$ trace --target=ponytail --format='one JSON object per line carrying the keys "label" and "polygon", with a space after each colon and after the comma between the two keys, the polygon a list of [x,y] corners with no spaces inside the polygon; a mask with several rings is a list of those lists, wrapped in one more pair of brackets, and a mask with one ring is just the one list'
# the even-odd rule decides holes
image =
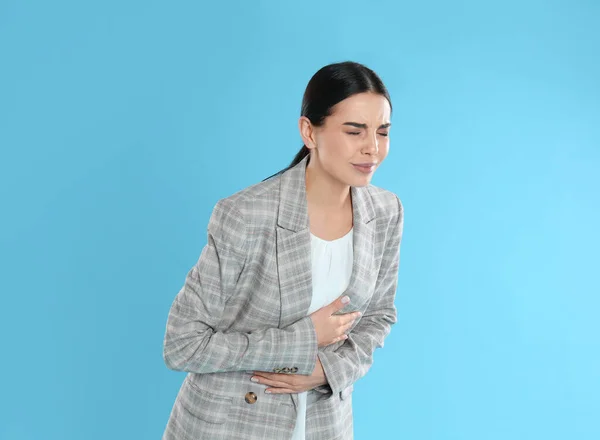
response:
{"label": "ponytail", "polygon": [[287,167],[276,173],[262,180],[264,181],[281,174],[299,164],[304,158],[310,154],[310,151],[304,144],[292,161]]}

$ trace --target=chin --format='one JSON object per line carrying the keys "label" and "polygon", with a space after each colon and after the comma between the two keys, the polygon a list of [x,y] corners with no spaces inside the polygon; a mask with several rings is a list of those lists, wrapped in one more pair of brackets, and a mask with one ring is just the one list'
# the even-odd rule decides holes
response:
{"label": "chin", "polygon": [[338,174],[337,180],[344,183],[346,185],[354,187],[361,187],[368,186],[371,182],[374,173],[368,174],[364,174],[358,173],[353,169],[351,173],[343,173]]}
{"label": "chin", "polygon": [[357,187],[361,187],[368,186],[371,182],[372,178],[372,174],[371,176],[360,177],[351,179],[350,184],[350,186]]}
{"label": "chin", "polygon": [[367,186],[370,184],[374,174],[377,169],[377,166],[372,172],[368,174],[364,174],[358,171],[352,166],[352,172],[348,176],[348,182],[350,182],[350,185],[354,187],[362,187]]}
{"label": "chin", "polygon": [[367,179],[369,180],[364,180],[360,182],[358,182],[350,186],[357,187],[363,187],[367,186],[371,183],[371,179]]}

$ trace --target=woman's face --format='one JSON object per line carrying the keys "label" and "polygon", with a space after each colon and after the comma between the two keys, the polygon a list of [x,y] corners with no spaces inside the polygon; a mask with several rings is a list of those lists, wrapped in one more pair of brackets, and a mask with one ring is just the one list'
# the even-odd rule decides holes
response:
{"label": "woman's face", "polygon": [[346,185],[353,186],[364,186],[370,183],[374,172],[387,156],[389,149],[390,105],[384,96],[372,93],[360,93],[343,100],[334,107],[331,115],[325,119],[324,124],[320,127],[313,127],[306,117],[301,117],[299,123],[302,136],[306,146],[311,150],[311,157],[309,165],[327,173],[336,180]]}

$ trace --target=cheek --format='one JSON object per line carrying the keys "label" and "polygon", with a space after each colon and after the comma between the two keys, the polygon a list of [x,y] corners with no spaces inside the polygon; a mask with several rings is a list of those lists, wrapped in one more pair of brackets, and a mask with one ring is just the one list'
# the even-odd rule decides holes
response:
{"label": "cheek", "polygon": [[388,154],[389,152],[389,141],[387,138],[386,140],[380,143],[379,146],[379,155],[382,161]]}
{"label": "cheek", "polygon": [[346,158],[352,158],[356,149],[356,142],[352,142],[351,136],[345,135],[337,135],[328,137],[321,154],[325,159],[329,159],[336,161]]}
{"label": "cheek", "polygon": [[345,179],[346,174],[348,171],[348,164],[356,155],[357,148],[354,142],[348,141],[342,137],[340,138],[336,137],[335,139],[330,139],[328,144],[323,146],[320,150],[319,154],[322,167],[331,175],[339,179]]}

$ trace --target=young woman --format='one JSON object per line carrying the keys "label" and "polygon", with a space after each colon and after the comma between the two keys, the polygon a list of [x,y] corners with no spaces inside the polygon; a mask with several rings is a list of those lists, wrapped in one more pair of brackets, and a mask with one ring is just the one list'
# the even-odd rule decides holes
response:
{"label": "young woman", "polygon": [[391,108],[390,96],[378,75],[359,63],[346,62],[325,66],[312,77],[304,93],[299,128],[304,145],[288,168],[217,203],[208,224],[208,242],[170,307],[164,340],[164,360],[169,369],[188,372],[174,403],[163,438],[170,440],[230,439],[301,440],[352,440],[352,385],[371,368],[374,350],[382,345],[396,319],[395,298],[403,223],[403,206],[396,194],[369,184],[374,172],[388,155]]}

